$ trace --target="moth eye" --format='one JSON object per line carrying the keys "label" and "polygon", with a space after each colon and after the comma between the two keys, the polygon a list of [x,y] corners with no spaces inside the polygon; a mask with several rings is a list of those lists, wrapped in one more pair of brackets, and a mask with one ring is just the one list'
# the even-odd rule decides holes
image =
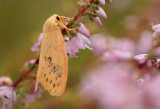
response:
{"label": "moth eye", "polygon": [[56,19],[59,20],[61,19],[57,16]]}

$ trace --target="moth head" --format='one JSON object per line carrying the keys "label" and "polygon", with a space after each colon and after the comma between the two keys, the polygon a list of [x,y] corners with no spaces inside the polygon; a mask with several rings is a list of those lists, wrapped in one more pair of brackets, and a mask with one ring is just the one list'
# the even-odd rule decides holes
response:
{"label": "moth head", "polygon": [[55,19],[57,22],[61,22],[61,19],[59,15],[55,15]]}
{"label": "moth head", "polygon": [[56,21],[57,22],[59,27],[61,28],[59,29],[64,29],[71,19],[71,18],[57,15],[54,15],[54,17]]}

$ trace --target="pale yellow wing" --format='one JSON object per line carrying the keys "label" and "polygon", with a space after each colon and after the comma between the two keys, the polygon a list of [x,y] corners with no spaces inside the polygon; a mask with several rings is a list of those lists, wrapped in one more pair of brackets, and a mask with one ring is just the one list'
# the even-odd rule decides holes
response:
{"label": "pale yellow wing", "polygon": [[43,35],[41,46],[40,55],[39,65],[36,79],[36,83],[35,90],[37,89],[38,82],[40,82],[44,87],[46,89],[50,92],[50,94],[58,96],[63,94],[64,90],[65,90],[67,78],[68,70],[68,62],[66,48],[64,40],[60,29],[56,22],[53,18],[49,18],[49,20],[47,20],[44,26]]}

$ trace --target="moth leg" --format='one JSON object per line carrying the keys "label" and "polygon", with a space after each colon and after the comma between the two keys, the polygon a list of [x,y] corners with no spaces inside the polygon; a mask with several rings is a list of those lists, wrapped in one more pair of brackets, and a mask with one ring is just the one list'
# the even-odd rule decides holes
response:
{"label": "moth leg", "polygon": [[62,16],[60,17],[63,24],[60,23],[61,26],[69,31],[76,31],[78,27],[77,27],[73,29],[71,29],[65,26],[67,25],[65,21],[63,20],[66,19],[73,20],[73,18],[70,18]]}
{"label": "moth leg", "polygon": [[66,31],[76,31],[77,29],[77,27],[73,29],[68,28],[67,26],[61,23],[58,24],[63,27]]}
{"label": "moth leg", "polygon": [[76,31],[77,29],[77,27],[72,29],[68,28],[66,28],[70,31]]}
{"label": "moth leg", "polygon": [[66,17],[64,16],[60,16],[61,19],[64,19],[73,20],[73,18]]}
{"label": "moth leg", "polygon": [[[60,18],[63,24],[66,26],[70,20],[73,20],[73,18],[65,17],[66,16],[61,16]],[[66,18],[68,21],[65,21]]]}
{"label": "moth leg", "polygon": [[60,26],[64,28],[70,37],[72,36],[70,34],[69,31],[76,31],[76,29],[70,29],[63,24],[61,23],[59,23]]}

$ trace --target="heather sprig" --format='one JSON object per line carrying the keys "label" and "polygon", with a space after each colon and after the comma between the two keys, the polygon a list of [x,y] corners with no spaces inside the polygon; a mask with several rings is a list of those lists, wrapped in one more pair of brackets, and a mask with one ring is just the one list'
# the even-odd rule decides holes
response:
{"label": "heather sprig", "polygon": [[[160,76],[159,72],[160,68],[160,54],[158,53],[160,49],[157,50],[155,55],[155,50],[160,47],[159,42],[159,36],[160,24],[151,26],[154,31],[153,35],[150,34],[150,32],[144,32],[146,33],[143,38],[140,38],[137,42],[133,42],[133,40],[127,39],[120,39],[104,37],[103,38],[104,34],[98,34],[91,37],[91,41],[93,44],[94,53],[100,57],[104,63],[101,67],[94,65],[95,69],[89,69],[89,71],[83,78],[81,83],[81,87],[80,94],[82,101],[88,99],[86,106],[87,106],[96,102],[96,106],[101,109],[147,109],[145,108],[152,109],[160,109],[160,103],[159,101],[160,97],[160,90],[159,86],[160,82]],[[152,39],[156,39],[152,41],[154,42],[156,41],[156,45],[151,45]],[[142,49],[136,49],[141,48],[142,45]],[[148,46],[144,45],[148,44]]]}
{"label": "heather sprig", "polygon": [[[68,28],[72,28],[77,27],[76,32],[70,32],[70,36],[72,37],[66,37],[66,31],[64,30],[62,30],[63,35],[65,35],[64,39],[66,44],[68,57],[77,57],[76,54],[77,53],[79,52],[79,49],[83,49],[87,48],[91,50],[93,50],[92,45],[89,39],[90,35],[90,33],[88,29],[87,29],[82,21],[79,21],[79,18],[89,16],[87,17],[96,24],[101,27],[102,27],[102,23],[99,17],[97,16],[100,16],[104,18],[107,18],[107,16],[103,9],[98,5],[100,4],[105,5],[106,1],[108,3],[112,2],[108,0],[89,0],[88,2],[84,2],[82,1],[78,3],[78,11],[76,15],[74,16],[72,20],[68,22],[67,26]],[[29,78],[31,78],[35,79],[35,75],[31,73],[37,72],[36,71],[39,63],[39,57],[36,59],[34,59],[29,61],[24,64],[24,70],[22,70],[20,77],[14,82],[9,78],[8,77],[4,77],[0,78],[0,98],[2,99],[2,103],[1,108],[4,109],[8,109],[12,108],[12,107],[16,101],[17,97],[16,94],[17,86],[23,81]],[[38,92],[33,92],[33,91],[25,95],[24,100],[23,99],[24,104],[29,105],[30,102],[34,102],[36,98],[39,98],[41,94],[41,90],[40,88],[36,91]],[[35,51],[39,53],[41,44],[42,36],[43,38],[43,33],[41,33],[39,37],[37,42],[31,47],[31,51]]]}
{"label": "heather sprig", "polygon": [[152,23],[151,22],[152,30],[154,31],[150,37],[152,37],[152,46],[150,50],[149,49],[148,53],[144,54],[139,54],[134,57],[134,58],[139,65],[141,65],[145,66],[145,65],[149,67],[154,67],[160,69],[160,63],[159,58],[160,54],[159,49],[160,51],[160,24],[155,25]]}

